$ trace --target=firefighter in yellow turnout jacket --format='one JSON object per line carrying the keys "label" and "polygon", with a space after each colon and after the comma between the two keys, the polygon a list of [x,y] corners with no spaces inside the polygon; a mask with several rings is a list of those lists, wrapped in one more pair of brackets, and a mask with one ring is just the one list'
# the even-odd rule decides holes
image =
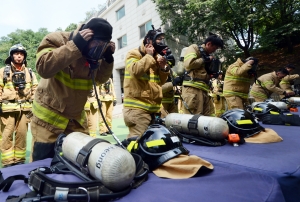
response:
{"label": "firefighter in yellow turnout jacket", "polygon": [[226,100],[228,108],[228,110],[236,108],[243,109],[248,105],[248,96],[253,75],[248,73],[252,68],[252,64],[254,64],[254,60],[250,60],[250,58],[248,58],[244,61],[243,61],[239,58],[238,57],[237,61],[229,66],[226,72],[224,80],[223,94]]}
{"label": "firefighter in yellow turnout jacket", "polygon": [[[182,84],[182,79],[181,77],[177,77],[177,75],[176,73],[172,71],[173,75],[173,77],[172,78],[169,74],[167,81],[163,86],[162,84],[162,90],[163,94],[161,110],[161,118],[165,118],[169,113],[178,113],[178,98],[175,99],[175,92],[179,89]],[[177,86],[178,84],[178,88]]]}
{"label": "firefighter in yellow turnout jacket", "polygon": [[159,30],[155,30],[153,29],[148,32],[139,48],[131,50],[127,54],[126,58],[124,84],[124,97],[123,110],[124,122],[129,129],[129,133],[128,137],[136,137],[142,135],[151,123],[154,117],[155,113],[159,113],[162,99],[162,90],[161,86],[166,82],[169,72],[169,71],[166,67],[167,61],[165,58],[158,55],[166,46],[162,43],[164,39],[164,34]]}
{"label": "firefighter in yellow turnout jacket", "polygon": [[[89,130],[89,135],[93,137],[96,137],[97,132],[98,120],[98,104],[94,88],[92,88],[87,98],[87,101],[84,107],[84,109],[86,113],[87,122]],[[100,95],[99,92],[99,85],[97,85],[97,92],[98,96]]]}
{"label": "firefighter in yellow turnout jacket", "polygon": [[112,26],[105,20],[101,18],[93,18],[84,25],[79,25],[77,29],[73,32],[54,32],[45,36],[38,48],[36,58],[37,56],[36,67],[37,71],[41,77],[34,99],[33,106],[33,116],[31,121],[32,143],[32,161],[54,157],[54,148],[57,137],[62,133],[67,135],[73,132],[82,132],[88,134],[88,129],[84,110],[84,106],[93,84],[91,70],[95,78],[95,82],[100,83],[105,83],[112,74],[113,66],[115,46],[114,42],[110,41],[112,37]]}
{"label": "firefighter in yellow turnout jacket", "polygon": [[224,81],[222,80],[223,74],[222,76],[222,72],[220,72],[218,78],[213,78],[212,81],[212,95],[215,109],[215,113],[216,117],[220,117],[225,111],[225,99],[223,95],[223,87]]}
{"label": "firefighter in yellow turnout jacket", "polygon": [[[286,65],[285,69],[290,73],[282,79],[279,84],[280,88],[287,92],[293,92],[292,88],[292,84],[295,79],[299,78],[299,74],[291,74],[291,73],[295,68],[296,67],[290,64],[289,64],[287,65]],[[285,97],[283,96],[285,95],[280,95],[281,98]]]}
{"label": "firefighter in yellow turnout jacket", "polygon": [[[106,83],[102,84],[99,86],[100,92],[101,108],[103,115],[104,116],[107,123],[111,130],[112,126],[112,118],[113,106],[117,105],[116,104],[116,99],[114,87],[113,82],[111,78],[109,78],[109,79]],[[105,136],[109,134],[111,134],[110,133],[104,122],[104,121],[100,113],[99,114],[99,132],[101,136]]]}
{"label": "firefighter in yellow turnout jacket", "polygon": [[256,102],[262,102],[270,97],[272,93],[276,93],[279,95],[285,95],[289,96],[294,95],[294,92],[287,92],[280,88],[279,85],[280,81],[287,75],[288,75],[288,71],[286,69],[282,68],[278,70],[270,73],[265,74],[259,77],[253,85],[250,91],[250,95],[254,98]]}
{"label": "firefighter in yellow turnout jacket", "polygon": [[[29,119],[25,116],[31,112],[31,106],[34,94],[38,83],[35,75],[32,70],[26,67],[26,59],[27,53],[25,49],[20,43],[11,47],[9,51],[9,56],[5,61],[6,67],[0,68],[0,98],[2,111],[1,118],[2,125],[1,130],[3,138],[1,148],[2,165],[5,167],[11,166],[17,164],[25,163],[26,151],[26,141]],[[15,140],[13,143],[13,135],[15,131]]]}
{"label": "firefighter in yellow turnout jacket", "polygon": [[207,71],[206,65],[211,63],[214,57],[210,55],[215,52],[219,48],[223,48],[223,40],[216,35],[210,35],[204,42],[201,46],[194,44],[190,45],[187,49],[185,53],[184,60],[184,67],[187,72],[183,81],[182,94],[183,102],[185,102],[187,106],[183,105],[183,114],[200,114],[208,116],[214,116],[214,109],[213,102],[211,98],[208,93],[210,89],[209,86],[209,81],[211,78],[210,74]]}

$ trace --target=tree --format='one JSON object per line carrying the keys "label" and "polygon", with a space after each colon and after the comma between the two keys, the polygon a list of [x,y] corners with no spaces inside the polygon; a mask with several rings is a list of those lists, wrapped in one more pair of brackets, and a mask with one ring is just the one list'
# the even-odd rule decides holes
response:
{"label": "tree", "polygon": [[260,45],[264,46],[265,49],[273,49],[277,47],[281,48],[286,46],[288,49],[288,53],[293,53],[293,46],[300,43],[300,0],[278,0],[274,1],[268,0],[264,6],[264,10],[269,11],[264,15],[262,19],[264,23],[264,25],[260,33],[260,37],[259,41]]}
{"label": "tree", "polygon": [[230,44],[230,49],[235,49],[234,53],[239,50],[243,52],[245,57],[250,56],[250,50],[252,50],[256,42],[256,37],[258,33],[260,10],[260,1],[250,0],[245,1],[227,0],[175,0],[170,3],[169,1],[159,0],[153,0],[157,5],[158,11],[162,20],[163,24],[170,24],[170,27],[167,31],[167,35],[185,35],[191,43],[200,43],[207,35],[209,31],[215,32],[223,37],[225,41],[229,40],[234,43]]}

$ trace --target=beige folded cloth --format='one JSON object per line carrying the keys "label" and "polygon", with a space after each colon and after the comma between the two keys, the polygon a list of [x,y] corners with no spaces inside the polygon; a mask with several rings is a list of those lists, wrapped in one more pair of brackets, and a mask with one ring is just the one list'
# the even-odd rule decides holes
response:
{"label": "beige folded cloth", "polygon": [[265,128],[265,131],[261,131],[261,132],[255,135],[248,138],[245,138],[245,141],[248,143],[272,143],[284,141],[283,140],[274,130],[269,128]]}
{"label": "beige folded cloth", "polygon": [[183,179],[193,177],[199,170],[202,166],[203,166],[211,170],[215,167],[209,162],[200,158],[200,157],[193,155],[180,155],[177,157],[169,160],[159,167],[157,169],[153,170],[153,173],[159,177],[169,178],[174,179]]}

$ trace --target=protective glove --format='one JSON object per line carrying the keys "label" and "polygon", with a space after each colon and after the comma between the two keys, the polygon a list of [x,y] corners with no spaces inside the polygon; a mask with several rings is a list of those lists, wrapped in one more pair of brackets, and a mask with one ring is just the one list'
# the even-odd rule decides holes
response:
{"label": "protective glove", "polygon": [[107,63],[112,63],[114,61],[114,57],[112,56],[114,53],[114,51],[113,51],[111,46],[112,45],[108,46],[104,54],[103,53],[103,57]]}
{"label": "protective glove", "polygon": [[263,124],[278,125],[285,125],[285,123],[283,117],[280,115],[268,114],[264,116],[261,119]]}
{"label": "protective glove", "polygon": [[79,32],[72,38],[74,39],[72,39],[75,44],[80,51],[82,52],[87,45],[88,45],[89,41],[84,40],[84,39]]}
{"label": "protective glove", "polygon": [[116,106],[117,102],[116,100],[113,100],[113,106]]}
{"label": "protective glove", "polygon": [[173,86],[181,86],[183,82],[183,78],[181,77],[175,77],[172,82]]}

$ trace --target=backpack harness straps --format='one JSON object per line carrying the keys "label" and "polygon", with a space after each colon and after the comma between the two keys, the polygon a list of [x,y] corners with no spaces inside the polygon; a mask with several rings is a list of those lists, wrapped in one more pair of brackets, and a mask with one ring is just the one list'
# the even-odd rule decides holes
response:
{"label": "backpack harness straps", "polygon": [[[7,78],[10,77],[11,65],[9,65],[7,64],[4,69],[3,76],[3,81],[4,87],[7,82]],[[31,84],[33,81],[32,70],[31,68],[27,68],[29,72],[31,80]]]}

